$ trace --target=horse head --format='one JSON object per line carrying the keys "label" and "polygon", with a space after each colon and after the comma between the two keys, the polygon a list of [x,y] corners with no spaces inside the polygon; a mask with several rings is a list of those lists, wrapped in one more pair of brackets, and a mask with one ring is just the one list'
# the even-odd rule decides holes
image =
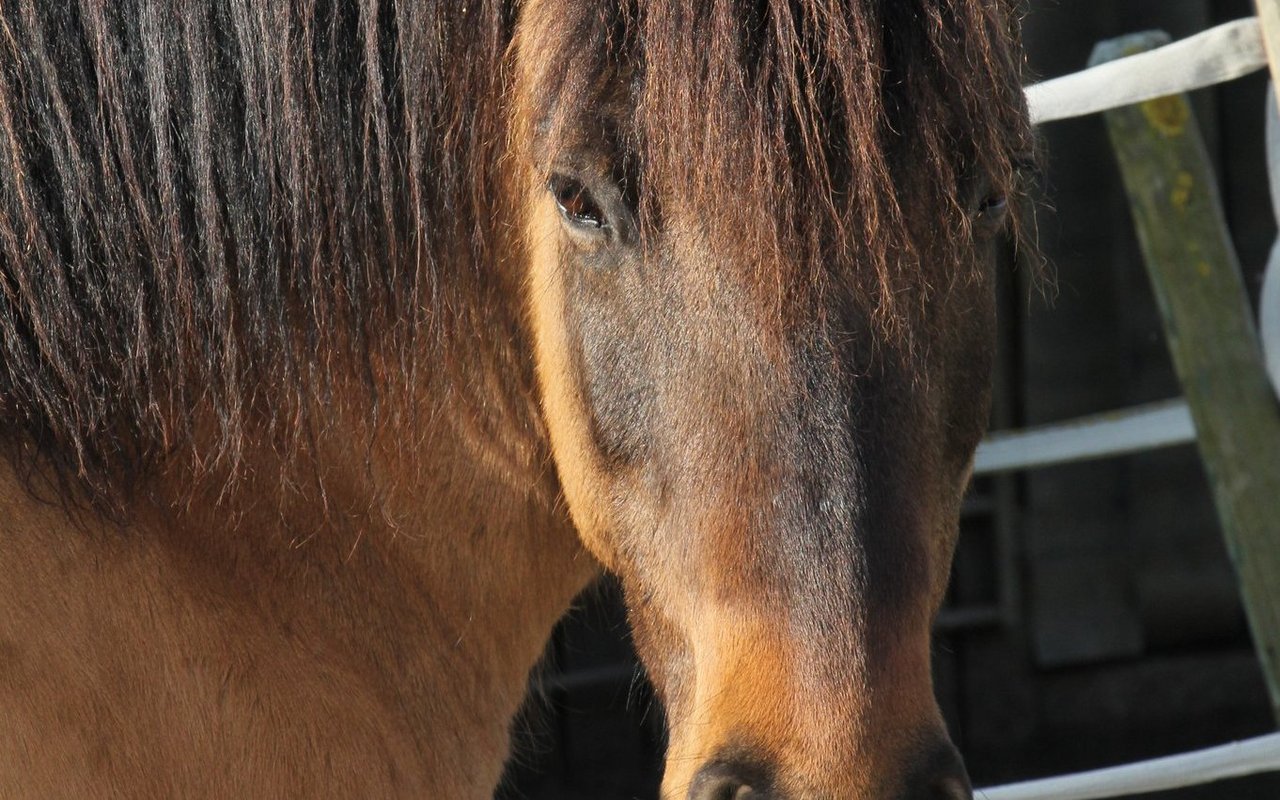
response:
{"label": "horse head", "polygon": [[944,593],[972,456],[986,423],[993,344],[993,256],[1029,140],[1008,19],[996,4],[959,2],[890,4],[840,2],[605,5],[538,0],[525,6],[516,34],[513,148],[526,201],[527,293],[544,417],[568,508],[585,545],[622,580],[638,649],[668,713],[670,739],[664,798],[969,798],[968,779],[934,701],[930,673],[930,626]]}

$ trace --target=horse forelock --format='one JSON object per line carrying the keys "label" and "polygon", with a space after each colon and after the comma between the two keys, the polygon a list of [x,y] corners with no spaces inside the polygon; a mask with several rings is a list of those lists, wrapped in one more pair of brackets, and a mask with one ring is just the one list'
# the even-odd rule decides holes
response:
{"label": "horse forelock", "polygon": [[[979,180],[996,193],[1018,193],[1018,169],[1035,150],[1021,92],[1017,18],[1009,4],[964,0],[869,2],[865,0],[725,0],[696,4],[664,0],[572,3],[542,0],[533,4],[542,18],[533,36],[520,44],[536,50],[537,75],[532,81],[551,150],[577,126],[596,123],[592,114],[620,92],[629,97],[630,111],[620,143],[637,165],[642,230],[656,231],[672,218],[696,220],[709,250],[754,273],[750,279],[781,314],[810,310],[793,300],[797,286],[820,294],[830,282],[854,283],[870,312],[893,337],[908,336],[911,315],[922,307],[933,287],[962,277],[936,271],[953,267],[971,235],[968,190]],[[1026,222],[1015,213],[1014,234],[1025,240]]]}

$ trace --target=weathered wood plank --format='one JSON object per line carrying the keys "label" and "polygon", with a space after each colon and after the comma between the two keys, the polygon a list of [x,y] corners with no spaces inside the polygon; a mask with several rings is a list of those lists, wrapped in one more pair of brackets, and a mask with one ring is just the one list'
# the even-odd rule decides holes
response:
{"label": "weathered wood plank", "polygon": [[[1274,711],[1280,719],[1280,407],[1271,393],[1237,257],[1224,220],[1214,176],[1186,95],[1174,95],[1105,113],[1107,126],[1122,173],[1145,262],[1161,312],[1170,353],[1190,407],[1227,545],[1235,566],[1258,653],[1268,681]],[[1164,33],[1144,33],[1100,43],[1090,63],[1101,63],[1168,43]]]}

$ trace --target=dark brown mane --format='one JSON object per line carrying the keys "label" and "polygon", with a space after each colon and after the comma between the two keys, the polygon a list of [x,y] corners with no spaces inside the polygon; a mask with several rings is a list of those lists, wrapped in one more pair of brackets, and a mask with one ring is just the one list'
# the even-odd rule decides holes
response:
{"label": "dark brown mane", "polygon": [[0,769],[0,795],[258,796],[491,797],[510,749],[509,725],[557,619],[604,569],[620,579],[633,638],[670,728],[663,798],[969,798],[968,781],[930,685],[930,622],[943,599],[973,454],[989,414],[997,243],[1031,136],[1003,0],[0,0],[0,563]]}
{"label": "dark brown mane", "polygon": [[[193,408],[215,412],[221,453],[235,457],[250,420],[260,415],[286,433],[333,376],[331,363],[366,364],[375,339],[398,357],[397,371],[412,376],[426,340],[446,329],[457,300],[491,293],[492,248],[503,224],[497,170],[505,144],[504,65],[515,13],[513,2],[475,1],[262,3],[243,0],[124,0],[107,3],[12,0],[0,12],[0,397],[5,437],[100,495],[109,495],[159,454],[190,442]],[[1019,87],[1009,82],[1016,39],[997,4],[975,0],[719,0],[707,2],[572,3],[561,41],[543,42],[548,73],[568,76],[561,102],[592,89],[592,71],[613,58],[631,59],[637,107],[633,138],[643,181],[681,187],[716,243],[755,257],[762,279],[785,284],[844,272],[863,280],[886,319],[896,316],[903,299],[935,281],[904,214],[906,184],[957,201],[969,172],[1011,187],[1014,156],[1029,147]],[[834,253],[832,244],[852,225],[869,247]],[[940,228],[962,236],[967,220],[955,201]],[[975,152],[953,152],[960,140],[978,143]],[[646,207],[652,225],[662,210]]]}
{"label": "dark brown mane", "polygon": [[446,282],[480,268],[492,239],[493,165],[502,142],[496,99],[511,21],[509,4],[432,2],[287,3],[133,1],[67,4],[17,0],[0,13],[0,346],[0,390],[7,438],[37,447],[61,473],[76,477],[96,495],[118,486],[162,450],[178,446],[190,436],[191,408],[214,410],[223,451],[235,455],[253,406],[261,402],[287,419],[330,379],[328,363],[366,357],[372,338],[390,334],[407,360],[418,350],[411,341],[445,322],[431,313]]}

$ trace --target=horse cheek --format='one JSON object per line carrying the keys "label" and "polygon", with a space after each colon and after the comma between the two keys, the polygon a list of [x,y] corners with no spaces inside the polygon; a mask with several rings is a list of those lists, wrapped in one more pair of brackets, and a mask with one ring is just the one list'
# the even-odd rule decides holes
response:
{"label": "horse cheek", "polygon": [[539,190],[531,197],[527,233],[529,245],[528,315],[533,332],[535,365],[540,392],[540,398],[555,464],[572,519],[585,546],[609,569],[615,569],[616,560],[607,534],[611,526],[609,510],[607,474],[592,444],[589,413],[566,309],[568,303],[564,264],[565,257],[559,218],[544,192]]}

